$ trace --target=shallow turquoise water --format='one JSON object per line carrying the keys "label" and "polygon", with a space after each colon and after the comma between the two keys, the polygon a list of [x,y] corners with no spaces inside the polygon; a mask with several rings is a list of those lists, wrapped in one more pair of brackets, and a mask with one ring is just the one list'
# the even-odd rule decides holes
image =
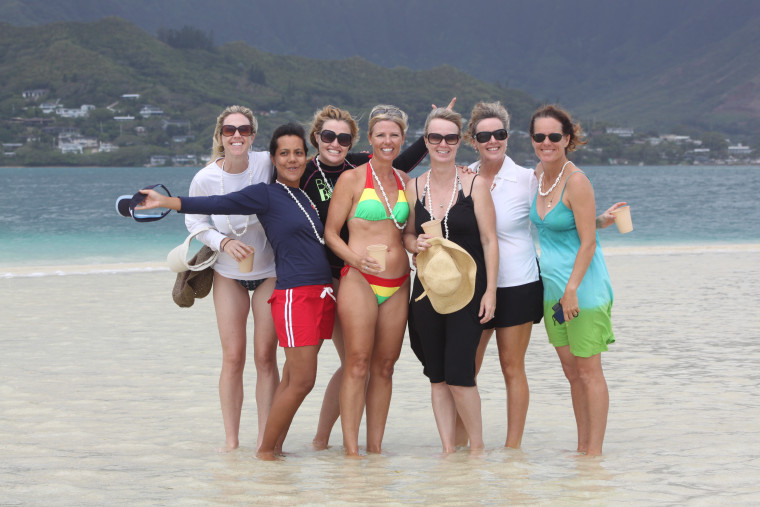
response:
{"label": "shallow turquoise water", "polygon": [[[0,266],[18,266],[136,262],[163,262],[168,251],[185,238],[186,232],[182,217],[174,212],[160,222],[142,223],[117,215],[114,204],[119,195],[133,193],[141,187],[155,183],[164,183],[173,194],[186,194],[191,180],[198,168],[4,168],[0,169],[0,186],[3,190],[0,209]],[[594,185],[598,211],[619,200],[627,200],[631,206],[635,230],[627,235],[620,235],[614,227],[599,232],[602,246],[638,246],[684,244],[751,243],[760,242],[760,202],[755,197],[755,189],[760,188],[760,167],[667,166],[663,167],[614,166],[584,168]]]}

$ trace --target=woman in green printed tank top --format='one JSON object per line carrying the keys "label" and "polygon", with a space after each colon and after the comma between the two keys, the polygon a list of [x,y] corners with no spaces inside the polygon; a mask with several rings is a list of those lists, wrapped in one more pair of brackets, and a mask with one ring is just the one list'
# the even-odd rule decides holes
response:
{"label": "woman in green printed tank top", "polygon": [[[601,352],[608,350],[607,345],[614,342],[610,319],[613,295],[609,277],[596,232],[596,213],[593,187],[585,174],[567,159],[567,154],[580,144],[585,144],[580,127],[572,122],[568,113],[555,106],[545,106],[534,113],[529,127],[534,149],[540,161],[536,171],[539,183],[536,197],[530,211],[530,218],[538,229],[541,249],[540,265],[544,291],[544,321],[550,343],[555,346],[565,374],[570,383],[578,434],[578,452],[590,456],[601,455],[609,404],[609,396],[601,362]],[[562,306],[559,314],[554,318],[557,303]]]}

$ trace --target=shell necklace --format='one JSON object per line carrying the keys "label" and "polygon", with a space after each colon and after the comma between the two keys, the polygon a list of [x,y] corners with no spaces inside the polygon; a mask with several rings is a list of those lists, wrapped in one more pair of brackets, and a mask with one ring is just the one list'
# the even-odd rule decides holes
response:
{"label": "shell necklace", "polygon": [[[396,219],[391,208],[387,195],[380,181],[375,172],[370,160],[368,164],[371,170],[372,174],[380,189],[385,201],[388,212],[398,230],[403,230],[406,224],[406,220],[403,224],[399,224]],[[400,180],[402,185],[402,189],[405,190],[405,186],[403,180],[396,173],[396,169],[392,168],[396,177]]]}
{"label": "shell necklace", "polygon": [[[328,179],[322,169],[317,155],[314,159],[315,164],[321,175],[325,184],[329,191],[331,196],[333,192],[333,187],[330,183]],[[343,165],[342,169],[345,170],[346,165],[350,166],[351,168],[355,168],[355,166],[346,160],[344,159]]]}
{"label": "shell necklace", "polygon": [[[448,221],[449,213],[453,205],[460,183],[457,170],[455,166],[455,173],[454,184],[450,201],[447,207],[443,221],[445,232],[445,237],[447,240],[449,236]],[[432,194],[430,191],[430,171],[428,171],[426,183],[423,192],[423,203],[426,194],[428,199],[428,210],[431,220],[435,219],[432,208]],[[439,205],[442,209],[443,204]]]}
{"label": "shell necklace", "polygon": [[[323,237],[319,235],[316,227],[313,221],[301,203],[291,191],[289,187],[281,182],[279,181],[275,181],[280,185],[281,185],[295,202],[304,214],[311,225],[316,237],[320,244],[325,245],[325,241]],[[299,188],[299,189],[307,199],[312,207],[315,211],[319,218],[319,213],[316,207],[307,194],[303,190]]]}
{"label": "shell necklace", "polygon": [[[490,190],[492,193],[496,186],[496,180],[495,175],[492,182],[490,186]],[[478,162],[478,165],[476,169],[475,167],[475,173],[480,175],[480,171],[482,166],[482,162]]]}
{"label": "shell necklace", "polygon": [[[231,224],[229,217],[227,214],[226,218],[228,226],[230,230],[235,236],[240,237],[244,235],[247,231],[249,224],[250,215],[246,215],[246,220],[244,228],[240,233],[235,230]],[[224,185],[223,179],[224,179],[225,168],[225,164],[226,158],[222,158],[222,174],[220,178],[220,194],[223,195],[225,194]],[[253,172],[251,167],[248,167],[249,179],[248,185],[249,187],[252,183]]]}
{"label": "shell necklace", "polygon": [[[538,190],[539,196],[545,197],[549,195],[555,188],[557,186],[563,175],[565,167],[571,162],[568,159],[563,165],[559,174],[552,186],[545,192],[542,192],[543,183],[543,179],[545,172],[545,168],[542,172],[539,178]],[[547,208],[551,207],[551,201],[550,199],[546,206]],[[544,167],[542,162],[542,168]]]}

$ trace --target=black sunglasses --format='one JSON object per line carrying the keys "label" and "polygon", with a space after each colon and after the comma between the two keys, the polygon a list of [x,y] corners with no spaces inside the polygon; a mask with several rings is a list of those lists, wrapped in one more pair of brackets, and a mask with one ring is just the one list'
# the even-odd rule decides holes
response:
{"label": "black sunglasses", "polygon": [[347,133],[336,134],[334,131],[328,130],[322,130],[319,135],[322,142],[329,144],[337,139],[339,145],[346,147],[351,146],[352,142],[352,138],[351,134]]}
{"label": "black sunglasses", "polygon": [[430,144],[438,145],[445,140],[446,144],[450,145],[454,145],[458,143],[460,139],[460,134],[450,134],[444,135],[437,133],[430,133],[427,135],[427,139]]}
{"label": "black sunglasses", "polygon": [[484,131],[476,133],[475,136],[476,141],[480,143],[485,143],[489,141],[492,137],[498,141],[501,141],[507,139],[508,133],[506,129],[500,129],[493,131]]}
{"label": "black sunglasses", "polygon": [[[148,222],[160,220],[170,213],[170,208],[159,213],[151,213],[159,210],[135,210],[135,207],[140,205],[144,200],[146,196],[140,192],[137,192],[132,198],[129,204],[129,211],[134,220],[138,222]],[[171,198],[171,194],[167,188],[162,184],[146,186],[144,189],[153,189],[160,193],[165,193],[163,194]]]}
{"label": "black sunglasses", "polygon": [[230,125],[223,125],[221,128],[221,134],[226,137],[230,137],[234,135],[237,130],[241,135],[246,137],[253,134],[253,129],[252,125],[248,124],[238,126]]}
{"label": "black sunglasses", "polygon": [[560,133],[542,134],[544,133],[537,133],[532,135],[533,140],[537,143],[541,143],[548,137],[551,142],[554,143],[560,142],[564,135]]}

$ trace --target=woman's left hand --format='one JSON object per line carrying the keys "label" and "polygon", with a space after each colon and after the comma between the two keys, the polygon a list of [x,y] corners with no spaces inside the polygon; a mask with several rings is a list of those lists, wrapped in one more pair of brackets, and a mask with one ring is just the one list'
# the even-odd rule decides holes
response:
{"label": "woman's left hand", "polygon": [[605,228],[613,224],[615,219],[615,214],[614,216],[613,211],[627,204],[626,202],[617,202],[597,217],[596,222],[597,228],[600,229]]}
{"label": "woman's left hand", "polygon": [[580,311],[577,295],[577,293],[573,291],[567,291],[567,290],[560,299],[560,303],[562,307],[564,314],[565,321],[568,322],[579,315]]}
{"label": "woman's left hand", "polygon": [[484,324],[494,318],[495,314],[496,302],[496,296],[494,292],[486,291],[481,300],[480,309],[478,316],[481,317],[480,323]]}

